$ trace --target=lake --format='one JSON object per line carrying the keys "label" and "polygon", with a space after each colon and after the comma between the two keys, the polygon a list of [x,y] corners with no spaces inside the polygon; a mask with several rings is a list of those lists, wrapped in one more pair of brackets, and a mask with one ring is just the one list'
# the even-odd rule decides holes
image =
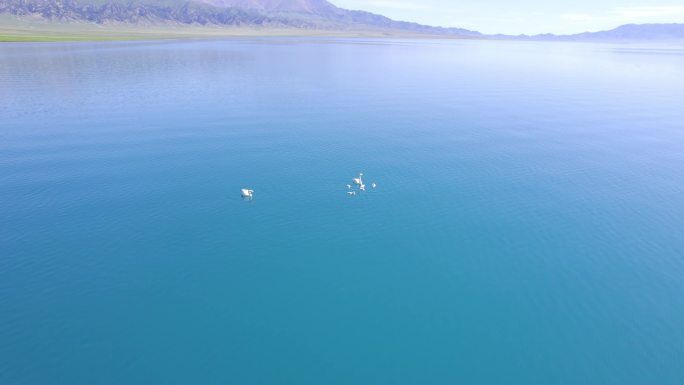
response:
{"label": "lake", "polygon": [[[229,40],[0,44],[0,383],[9,385],[266,384],[318,385],[379,384],[550,384],[682,385],[684,377],[684,44],[596,44],[491,41],[292,38],[233,39]],[[362,171],[368,190],[349,196],[347,184]],[[241,199],[241,188],[254,188],[254,200]]]}

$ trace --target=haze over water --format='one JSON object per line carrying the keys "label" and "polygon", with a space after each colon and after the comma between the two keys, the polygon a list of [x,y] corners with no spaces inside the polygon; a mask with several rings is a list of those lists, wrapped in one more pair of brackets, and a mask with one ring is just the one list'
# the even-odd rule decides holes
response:
{"label": "haze over water", "polygon": [[[684,371],[684,46],[428,40],[271,39],[176,42],[13,44],[0,47],[0,384],[297,384],[620,384],[683,384]],[[379,188],[351,198],[346,185],[360,171]],[[255,200],[242,201],[239,188],[254,188]]]}

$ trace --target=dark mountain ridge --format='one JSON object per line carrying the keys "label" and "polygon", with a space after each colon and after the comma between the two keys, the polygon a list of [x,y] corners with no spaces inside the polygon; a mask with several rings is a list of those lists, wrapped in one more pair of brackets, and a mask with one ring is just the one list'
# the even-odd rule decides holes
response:
{"label": "dark mountain ridge", "polygon": [[307,14],[323,14],[338,13],[343,10],[324,0],[195,0],[222,8],[231,7],[268,12],[293,12]]}
{"label": "dark mountain ridge", "polygon": [[122,2],[107,2],[100,4],[88,4],[74,0],[0,0],[0,13],[7,13],[18,16],[33,16],[37,15],[49,20],[65,22],[72,21],[83,21],[101,24],[118,22],[133,23],[150,23],[175,22],[187,24],[250,25],[263,25],[272,21],[261,13],[235,8],[218,9],[200,3],[190,2],[175,4],[157,4],[134,1]]}

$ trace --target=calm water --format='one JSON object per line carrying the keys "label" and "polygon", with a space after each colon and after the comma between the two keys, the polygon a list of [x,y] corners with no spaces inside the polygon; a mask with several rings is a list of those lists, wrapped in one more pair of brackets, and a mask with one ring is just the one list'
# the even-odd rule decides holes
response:
{"label": "calm water", "polygon": [[[181,42],[9,44],[0,47],[0,383],[9,385],[266,384],[320,385],[379,384],[659,384],[684,385],[684,46],[616,46],[599,44],[373,40],[265,39]],[[379,188],[355,197],[346,196],[346,184],[360,171]],[[247,203],[238,196],[244,186],[256,189],[256,199]]]}

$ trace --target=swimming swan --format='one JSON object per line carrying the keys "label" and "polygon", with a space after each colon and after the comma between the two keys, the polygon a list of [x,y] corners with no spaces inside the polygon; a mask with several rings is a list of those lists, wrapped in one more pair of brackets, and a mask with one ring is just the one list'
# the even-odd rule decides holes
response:
{"label": "swimming swan", "polygon": [[353,180],[354,184],[358,185],[362,185],[363,183],[362,179],[363,173],[360,173],[358,178],[353,178]]}
{"label": "swimming swan", "polygon": [[253,198],[253,196],[254,190],[248,189],[241,189],[241,196],[244,198]]}

